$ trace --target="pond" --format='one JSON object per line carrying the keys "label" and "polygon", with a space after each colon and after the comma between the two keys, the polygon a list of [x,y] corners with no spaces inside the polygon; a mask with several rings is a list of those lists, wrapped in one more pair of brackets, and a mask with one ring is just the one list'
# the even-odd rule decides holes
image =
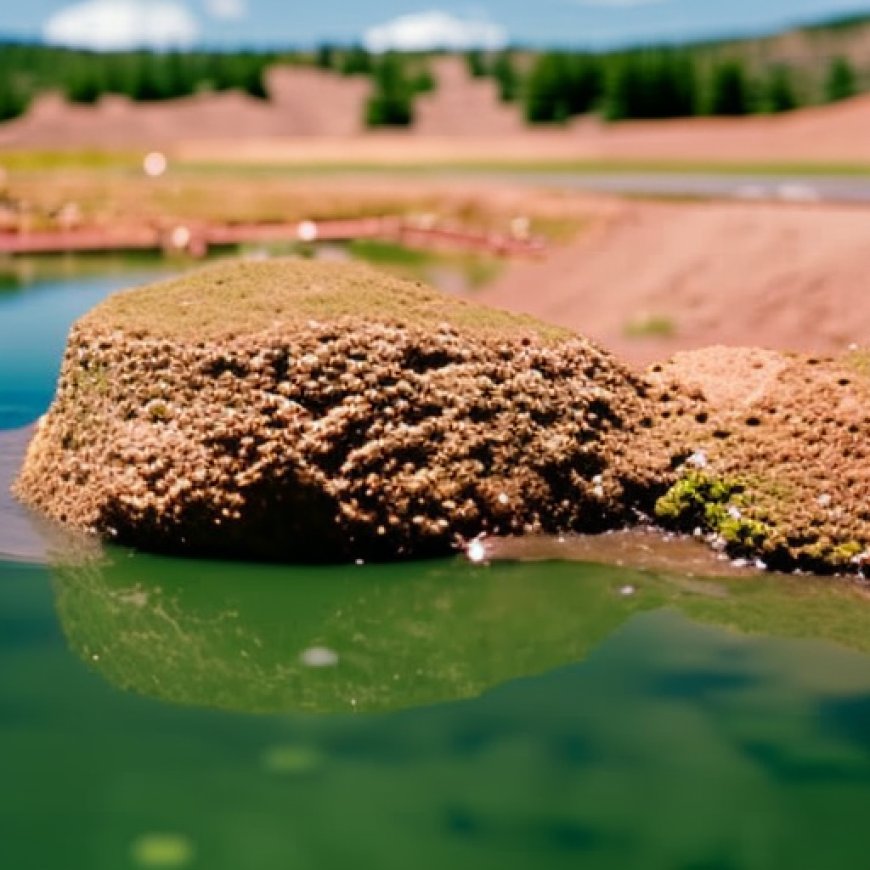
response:
{"label": "pond", "polygon": [[[1,547],[0,585],[0,866],[22,870],[373,868],[606,868],[614,870],[754,870],[864,867],[868,843],[865,802],[870,796],[870,601],[862,590],[832,581],[755,575],[710,579],[657,569],[632,569],[567,560],[518,558],[473,566],[463,559],[408,564],[312,568],[172,560],[111,548],[83,559],[44,559]],[[0,286],[0,428],[13,431],[41,414],[50,398],[66,331],[71,320],[107,293],[159,272],[157,262],[116,260],[32,263]],[[11,509],[0,521],[13,528],[38,538],[31,519]],[[0,441],[21,445],[22,436],[6,431]]]}

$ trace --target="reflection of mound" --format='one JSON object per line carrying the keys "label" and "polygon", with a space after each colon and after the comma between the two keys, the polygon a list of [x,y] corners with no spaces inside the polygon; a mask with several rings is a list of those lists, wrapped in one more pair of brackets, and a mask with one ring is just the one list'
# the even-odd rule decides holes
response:
{"label": "reflection of mound", "polygon": [[[622,597],[617,590],[634,576],[622,570],[554,563],[545,567],[514,564],[481,569],[457,561],[360,568],[300,568],[178,561],[113,551],[102,561],[56,571],[57,610],[71,647],[114,685],[167,701],[250,712],[309,711],[313,712],[378,711],[417,706],[475,696],[504,681],[545,671],[580,658],[640,608],[652,603],[646,596]],[[337,654],[337,663],[330,667],[329,651]]]}

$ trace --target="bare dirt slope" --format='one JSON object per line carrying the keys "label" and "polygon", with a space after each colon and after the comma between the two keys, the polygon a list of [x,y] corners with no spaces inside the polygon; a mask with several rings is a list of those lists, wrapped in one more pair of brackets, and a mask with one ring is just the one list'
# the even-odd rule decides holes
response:
{"label": "bare dirt slope", "polygon": [[623,122],[615,125],[588,125],[575,127],[576,136],[587,139],[590,146],[596,138],[600,155],[616,159],[658,159],[766,162],[839,161],[863,163],[870,162],[870,95],[863,95],[837,104],[803,109],[780,115],[755,117]]}
{"label": "bare dirt slope", "polygon": [[323,136],[312,139],[247,137],[242,153],[226,149],[219,140],[204,135],[177,143],[182,155],[193,158],[242,158],[251,160],[303,162],[359,162],[408,164],[425,162],[476,161],[658,161],[773,164],[798,163],[870,164],[870,94],[832,105],[805,109],[782,115],[739,118],[703,118],[654,121],[636,121],[607,124],[593,118],[582,118],[565,127],[524,128],[515,109],[485,103],[483,92],[474,92],[475,83],[467,82],[420,102],[420,129],[414,133],[376,131],[340,140]]}
{"label": "bare dirt slope", "polygon": [[85,147],[113,148],[170,147],[186,140],[197,139],[236,143],[239,139],[270,140],[313,136],[344,137],[359,133],[362,129],[363,107],[370,85],[365,79],[338,77],[312,68],[274,68],[267,77],[271,101],[262,101],[237,92],[202,94],[166,102],[134,103],[120,96],[106,96],[94,106],[69,105],[59,95],[47,94],[39,98],[24,117],[0,126],[0,147],[35,148]]}
{"label": "bare dirt slope", "polygon": [[[677,350],[719,343],[816,352],[839,351],[854,342],[866,344],[870,335],[870,224],[867,211],[846,208],[718,203],[696,204],[621,203],[577,241],[557,249],[540,262],[515,263],[483,293],[485,301],[532,313],[546,320],[583,331],[635,363],[645,363]],[[671,326],[673,335],[661,335]],[[655,335],[629,335],[647,331]]]}
{"label": "bare dirt slope", "polygon": [[459,57],[441,58],[433,64],[433,71],[438,83],[437,90],[417,98],[415,132],[422,136],[430,135],[443,136],[447,135],[464,136],[481,135],[486,136],[519,134],[524,130],[521,117],[515,106],[505,105],[499,101],[495,82],[490,78],[473,79],[469,77],[465,62]]}
{"label": "bare dirt slope", "polygon": [[870,94],[834,105],[769,117],[632,122],[608,125],[586,117],[566,127],[525,129],[517,107],[500,105],[492,81],[471,79],[461,59],[444,57],[434,67],[440,86],[435,93],[419,97],[414,131],[370,132],[363,129],[364,104],[371,85],[364,77],[342,77],[326,72],[302,67],[275,68],[269,74],[270,103],[236,93],[204,94],[164,103],[134,104],[120,97],[107,97],[92,107],[69,105],[53,94],[38,99],[25,117],[0,125],[0,147],[31,148],[90,147],[107,148],[164,146],[188,157],[333,162],[419,163],[458,160],[679,160],[772,163],[814,161],[870,163]]}

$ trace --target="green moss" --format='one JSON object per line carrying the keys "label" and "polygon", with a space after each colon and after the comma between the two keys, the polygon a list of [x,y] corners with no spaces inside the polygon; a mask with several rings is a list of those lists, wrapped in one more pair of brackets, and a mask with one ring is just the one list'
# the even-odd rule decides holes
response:
{"label": "green moss", "polygon": [[690,516],[702,519],[706,516],[708,508],[726,503],[737,489],[737,485],[733,482],[716,478],[701,471],[693,470],[688,472],[675,483],[667,493],[658,500],[655,510],[656,515],[659,519],[675,521]]}
{"label": "green moss", "polygon": [[288,328],[303,326],[311,320],[327,323],[342,320],[374,321],[421,328],[436,328],[444,322],[474,337],[510,338],[531,337],[551,344],[573,337],[573,332],[524,316],[478,305],[358,264],[278,259],[261,262],[229,261],[187,273],[177,278],[114,295],[81,320],[84,325],[159,337],[196,340],[225,338],[259,333],[275,327]]}
{"label": "green moss", "polygon": [[856,371],[865,377],[870,378],[870,350],[866,349],[852,351],[844,357],[844,361],[848,367]]}
{"label": "green moss", "polygon": [[78,392],[85,393],[95,393],[99,395],[104,395],[108,392],[109,386],[108,372],[104,365],[100,364],[87,368],[82,367],[75,369],[72,375],[73,385]]}
{"label": "green moss", "polygon": [[849,561],[863,552],[865,549],[864,545],[856,541],[849,541],[834,547],[834,555],[839,559],[843,561]]}
{"label": "green moss", "polygon": [[661,337],[671,337],[677,332],[676,324],[670,317],[662,315],[646,315],[631,320],[625,325],[624,330],[626,336],[632,338]]}
{"label": "green moss", "polygon": [[837,566],[845,566],[850,564],[853,558],[864,552],[865,546],[856,541],[849,541],[834,545],[829,538],[825,538],[805,548],[806,555],[810,558],[828,563]]}
{"label": "green moss", "polygon": [[770,525],[744,514],[749,504],[746,483],[736,478],[719,478],[699,470],[692,470],[685,473],[656,504],[655,515],[660,520],[681,529],[688,530],[697,527],[721,535],[729,544],[738,545],[760,544],[772,534]]}

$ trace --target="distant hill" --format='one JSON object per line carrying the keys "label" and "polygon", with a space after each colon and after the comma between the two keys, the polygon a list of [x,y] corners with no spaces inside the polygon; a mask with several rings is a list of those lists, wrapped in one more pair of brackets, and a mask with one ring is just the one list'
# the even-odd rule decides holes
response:
{"label": "distant hill", "polygon": [[[547,52],[518,48],[492,53],[471,52],[458,60],[430,54],[372,55],[359,46],[324,46],[309,52],[137,52],[97,53],[0,40],[0,121],[18,118],[33,105],[46,112],[45,94],[54,91],[73,104],[96,107],[105,97],[127,98],[134,104],[175,103],[229,105],[233,100],[207,99],[232,90],[265,105],[244,104],[255,128],[323,132],[371,127],[415,127],[422,131],[451,135],[479,128],[508,132],[523,124],[562,124],[580,115],[595,114],[611,120],[783,113],[801,107],[837,102],[870,90],[870,13],[823,20],[762,37],[697,42],[679,46],[646,46],[610,52]],[[304,75],[283,79],[301,82],[289,104],[274,84],[282,78],[273,74],[280,66],[319,73],[315,80]],[[337,101],[307,105],[327,91],[342,95]],[[355,116],[326,120],[325,114]],[[282,108],[279,119],[269,110]]]}

